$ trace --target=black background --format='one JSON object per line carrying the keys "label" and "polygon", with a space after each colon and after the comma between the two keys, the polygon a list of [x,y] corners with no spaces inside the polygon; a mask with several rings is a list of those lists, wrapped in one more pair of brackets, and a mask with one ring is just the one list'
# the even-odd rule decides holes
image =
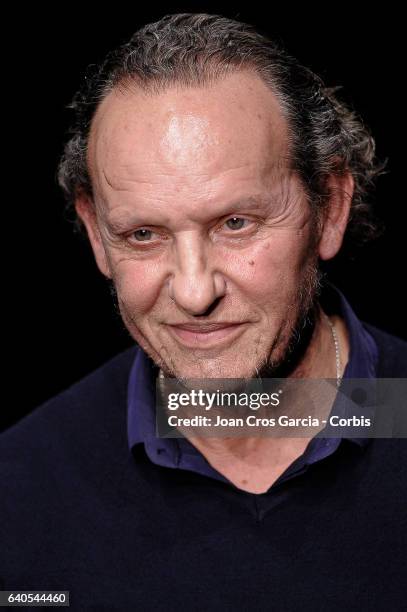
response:
{"label": "black background", "polygon": [[147,10],[118,3],[102,8],[102,4],[90,6],[85,15],[83,6],[70,4],[50,9],[18,9],[3,21],[3,39],[7,36],[6,49],[3,53],[2,76],[5,107],[2,124],[3,146],[2,207],[4,212],[3,233],[5,283],[3,300],[9,309],[3,319],[4,360],[7,365],[2,416],[5,426],[10,424],[48,398],[70,385],[132,343],[114,309],[107,284],[97,270],[88,243],[74,235],[72,226],[65,217],[63,200],[56,182],[56,168],[69,121],[69,113],[65,108],[78,86],[88,64],[99,62],[108,50],[126,40],[139,27],[168,13],[185,12],[210,12],[252,23],[283,43],[291,53],[322,76],[328,85],[342,85],[344,98],[360,113],[375,136],[379,159],[389,158],[387,174],[379,178],[375,200],[375,210],[388,229],[379,241],[363,250],[355,262],[338,261],[332,267],[331,278],[345,293],[359,317],[396,335],[406,337],[405,259],[406,227],[404,136],[405,101],[403,97],[403,18],[389,9],[356,13],[354,5],[334,3],[324,10],[295,7],[293,3],[267,9],[236,2],[232,8],[217,2],[168,4]]}

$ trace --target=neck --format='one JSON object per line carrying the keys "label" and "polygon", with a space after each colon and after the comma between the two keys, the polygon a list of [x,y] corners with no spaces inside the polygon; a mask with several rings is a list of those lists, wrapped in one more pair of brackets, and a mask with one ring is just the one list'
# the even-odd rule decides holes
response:
{"label": "neck", "polygon": [[[296,378],[337,378],[337,360],[335,340],[330,324],[320,306],[318,306],[315,313],[314,324],[310,335],[309,340],[299,358],[293,361],[293,367],[287,372],[286,376]],[[334,325],[340,351],[341,362],[345,364],[345,356],[347,356],[347,339],[343,337],[343,328],[338,326],[338,316],[330,319]],[[342,376],[342,370],[338,373]]]}

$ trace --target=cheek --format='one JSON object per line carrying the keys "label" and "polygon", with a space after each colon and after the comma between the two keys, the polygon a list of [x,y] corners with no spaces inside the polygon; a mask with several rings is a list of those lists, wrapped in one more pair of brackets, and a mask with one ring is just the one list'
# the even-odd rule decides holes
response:
{"label": "cheek", "polygon": [[282,296],[285,292],[289,293],[297,287],[307,255],[303,245],[303,241],[288,235],[282,230],[275,236],[253,246],[245,252],[224,254],[224,260],[226,264],[231,278],[243,291],[250,292],[252,296],[256,296],[258,300],[262,301],[262,297],[270,301],[270,295],[278,295]]}
{"label": "cheek", "polygon": [[114,271],[113,280],[119,300],[127,308],[131,308],[132,315],[136,317],[142,315],[147,312],[152,308],[156,301],[161,288],[160,275],[156,265],[146,261],[138,262],[129,260],[120,262],[116,267]]}

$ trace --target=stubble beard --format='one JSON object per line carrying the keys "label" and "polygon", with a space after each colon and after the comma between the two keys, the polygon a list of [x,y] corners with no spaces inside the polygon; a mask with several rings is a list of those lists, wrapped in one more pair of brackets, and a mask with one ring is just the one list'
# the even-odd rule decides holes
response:
{"label": "stubble beard", "polygon": [[[294,321],[289,330],[285,341],[283,341],[277,357],[275,355],[277,346],[273,347],[269,355],[255,370],[253,377],[258,378],[284,378],[290,376],[301,361],[312,338],[317,318],[319,297],[323,286],[323,275],[319,268],[317,258],[309,258],[294,303]],[[275,344],[279,344],[277,339]]]}

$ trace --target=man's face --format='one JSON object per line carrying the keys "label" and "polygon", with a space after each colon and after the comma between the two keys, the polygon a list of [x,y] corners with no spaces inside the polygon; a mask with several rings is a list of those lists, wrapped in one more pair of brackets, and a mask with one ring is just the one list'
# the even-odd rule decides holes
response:
{"label": "man's face", "polygon": [[241,72],[230,75],[209,88],[172,88],[163,93],[147,96],[137,89],[111,93],[101,104],[92,125],[88,156],[95,197],[95,215],[82,212],[100,268],[114,283],[122,316],[130,333],[157,363],[179,378],[240,378],[253,376],[266,363],[277,364],[283,360],[299,320],[310,305],[316,268],[315,225],[302,185],[290,166],[288,127],[276,98],[256,75]]}

